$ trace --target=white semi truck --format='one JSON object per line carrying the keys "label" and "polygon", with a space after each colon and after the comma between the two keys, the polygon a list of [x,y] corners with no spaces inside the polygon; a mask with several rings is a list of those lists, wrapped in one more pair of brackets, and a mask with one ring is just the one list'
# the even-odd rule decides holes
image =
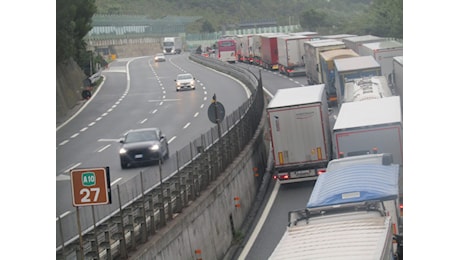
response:
{"label": "white semi truck", "polygon": [[272,150],[274,161],[274,177],[280,181],[280,184],[310,180],[315,180],[331,159],[331,140],[326,93],[324,84],[315,85],[292,88],[279,89],[271,100],[267,108],[270,131]]}
{"label": "white semi truck", "polygon": [[395,56],[397,57],[393,57],[393,72],[390,77],[390,81],[389,79],[391,85],[394,90],[395,94],[400,96],[401,100],[401,108],[403,108],[403,56]]}
{"label": "white semi truck", "polygon": [[273,260],[282,259],[368,259],[386,259],[391,260],[398,256],[402,256],[402,242],[399,247],[393,240],[394,235],[401,237],[394,229],[394,219],[391,212],[387,208],[385,201],[397,201],[398,195],[398,165],[361,164],[326,172],[319,176],[305,209],[291,211],[288,216],[289,222],[285,232],[269,258]]}
{"label": "white semi truck", "polygon": [[381,65],[382,76],[384,76],[388,79],[389,75],[393,73],[393,57],[403,56],[403,44],[399,42],[391,40],[393,41],[385,41],[369,43],[363,44],[360,49],[359,55],[364,56],[368,55],[373,56],[376,61]]}
{"label": "white semi truck", "polygon": [[323,68],[321,68],[320,53],[328,50],[345,49],[346,47],[342,41],[338,40],[328,39],[324,39],[326,40],[308,41],[303,42],[304,54],[305,68],[307,79],[308,84],[320,84],[325,83],[322,73]]}
{"label": "white semi truck", "polygon": [[334,81],[337,99],[337,104],[341,104],[343,101],[345,84],[349,81],[357,78],[361,78],[375,76],[382,76],[381,65],[371,56],[359,56],[357,57],[353,57],[338,59],[334,59]]}
{"label": "white semi truck", "polygon": [[384,38],[372,35],[361,35],[359,36],[354,36],[343,38],[342,40],[349,49],[351,49],[357,53],[360,53],[361,46],[364,44],[368,43],[384,41],[386,39]]}
{"label": "white semi truck", "polygon": [[382,153],[389,153],[393,155],[394,162],[402,166],[403,162],[403,143],[402,118],[399,95],[377,99],[367,100],[356,102],[343,103],[338,114],[332,131],[334,158],[339,158],[366,154],[370,154],[375,152]]}
{"label": "white semi truck", "polygon": [[162,47],[163,45],[163,53],[166,54],[180,54],[182,51],[183,44],[182,42],[182,38],[180,37],[165,37],[163,40]]}
{"label": "white semi truck", "polygon": [[359,78],[348,81],[345,85],[344,94],[343,98],[342,103],[349,102],[354,102],[366,100],[375,99],[393,96],[392,91],[388,83],[388,82],[384,76],[370,76],[372,77]]}
{"label": "white semi truck", "polygon": [[287,35],[283,36],[279,36],[277,39],[278,53],[278,71],[282,74],[289,76],[298,76],[305,75],[305,63],[303,57],[305,52],[304,51],[303,43],[310,40],[313,37],[317,37],[314,35],[310,36],[298,35]]}

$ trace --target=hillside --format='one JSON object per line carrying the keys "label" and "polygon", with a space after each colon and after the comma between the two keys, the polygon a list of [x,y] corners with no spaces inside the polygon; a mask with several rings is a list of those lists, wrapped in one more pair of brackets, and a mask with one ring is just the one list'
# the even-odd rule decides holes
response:
{"label": "hillside", "polygon": [[214,30],[218,31],[225,27],[227,29],[242,23],[248,23],[256,21],[261,21],[274,20],[280,25],[308,23],[302,16],[309,10],[314,9],[317,14],[321,15],[324,25],[329,25],[336,28],[341,27],[341,30],[355,18],[365,13],[372,0],[286,0],[282,1],[276,0],[240,0],[236,1],[220,0],[205,1],[203,0],[177,0],[173,1],[163,0],[96,0],[97,12],[99,14],[144,15],[153,19],[157,19],[167,15],[200,16],[204,18],[203,20],[209,22]]}

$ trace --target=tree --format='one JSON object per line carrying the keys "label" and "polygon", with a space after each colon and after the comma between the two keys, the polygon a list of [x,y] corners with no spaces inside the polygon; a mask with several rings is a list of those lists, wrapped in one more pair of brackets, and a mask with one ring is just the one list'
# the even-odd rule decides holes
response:
{"label": "tree", "polygon": [[66,60],[70,58],[73,58],[78,61],[82,57],[82,53],[86,52],[86,45],[84,39],[85,35],[92,29],[92,16],[96,13],[97,9],[95,4],[95,0],[57,0],[56,7],[56,62],[58,63]]}
{"label": "tree", "polygon": [[201,32],[208,32],[206,33],[214,32],[215,30],[211,23],[206,19],[203,23],[201,28]]}
{"label": "tree", "polygon": [[326,25],[327,17],[326,13],[323,12],[315,9],[309,9],[301,14],[300,19],[300,24],[302,28],[306,28],[313,31],[317,30],[318,28]]}
{"label": "tree", "polygon": [[372,12],[370,13],[374,15],[374,28],[383,23],[387,25],[387,26],[382,27],[382,35],[388,37],[403,38],[403,0],[386,0],[382,1],[374,1],[371,7]]}
{"label": "tree", "polygon": [[364,33],[369,34],[385,37],[403,38],[403,0],[381,0],[377,1],[373,1],[366,16],[364,23],[362,24]]}

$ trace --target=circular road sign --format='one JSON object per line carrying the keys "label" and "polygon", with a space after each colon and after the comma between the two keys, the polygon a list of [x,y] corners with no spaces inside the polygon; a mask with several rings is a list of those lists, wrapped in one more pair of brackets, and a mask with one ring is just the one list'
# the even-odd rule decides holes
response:
{"label": "circular road sign", "polygon": [[216,124],[220,121],[221,123],[225,116],[225,109],[223,105],[220,102],[216,101],[212,103],[211,103],[208,108],[208,117],[210,121]]}

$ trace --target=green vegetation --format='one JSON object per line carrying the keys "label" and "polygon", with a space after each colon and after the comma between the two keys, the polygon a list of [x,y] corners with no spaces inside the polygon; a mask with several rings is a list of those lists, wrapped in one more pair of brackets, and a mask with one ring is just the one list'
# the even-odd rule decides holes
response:
{"label": "green vegetation", "polygon": [[57,63],[73,58],[89,75],[88,65],[91,55],[86,49],[84,37],[92,28],[92,18],[94,14],[143,15],[152,19],[158,19],[170,15],[203,17],[187,27],[188,33],[209,32],[235,28],[241,23],[274,20],[280,25],[295,24],[300,24],[305,31],[315,31],[321,34],[354,34],[358,35],[371,34],[383,37],[403,38],[403,0],[287,0],[283,1],[275,0],[215,0],[209,1],[197,0],[57,0],[56,31]]}
{"label": "green vegetation", "polygon": [[92,16],[96,13],[97,9],[95,4],[95,0],[57,0],[56,5],[56,63],[58,64],[69,59],[73,59],[82,67],[89,63],[91,54],[86,51],[86,44],[83,38],[92,28]]}
{"label": "green vegetation", "polygon": [[371,34],[384,37],[402,38],[403,26],[403,0],[286,0],[282,1],[276,0],[214,0],[210,1],[198,0],[110,0],[96,0],[99,14],[133,15],[144,15],[153,19],[158,19],[166,15],[199,16],[204,17],[188,27],[189,33],[217,31],[237,27],[239,23],[265,20],[274,20],[280,25],[300,23],[306,31],[316,31],[322,34],[340,34],[344,33],[361,35],[366,34]]}

